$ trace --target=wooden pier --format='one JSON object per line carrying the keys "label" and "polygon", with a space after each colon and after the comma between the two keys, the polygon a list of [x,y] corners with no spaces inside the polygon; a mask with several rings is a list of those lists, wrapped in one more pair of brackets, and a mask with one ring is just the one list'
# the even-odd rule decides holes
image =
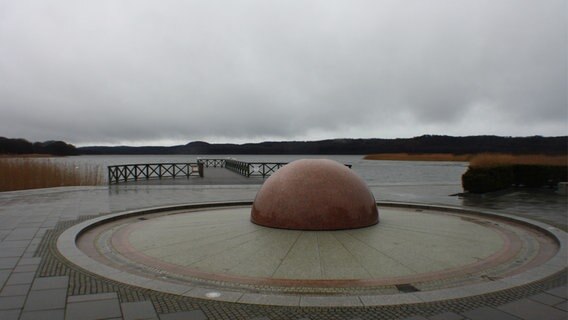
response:
{"label": "wooden pier", "polygon": [[[213,174],[212,179],[205,179],[213,183],[219,183],[226,179],[230,184],[239,183],[247,184],[252,183],[262,183],[263,179],[269,176],[288,163],[284,162],[247,162],[234,159],[213,159],[198,159],[196,163],[163,163],[141,164],[129,164],[108,166],[108,184],[115,184],[130,182],[157,181],[164,179],[177,179],[184,178],[189,181],[191,176],[202,179],[206,177],[205,170]],[[235,178],[231,173],[235,173],[242,177],[249,178],[262,178],[249,181]],[[351,165],[346,164],[350,169]]]}
{"label": "wooden pier", "polygon": [[174,178],[172,179],[183,177],[188,178],[191,176],[203,176],[203,170],[199,170],[199,163],[154,163],[152,164],[131,164],[108,166],[108,180],[109,184],[113,184],[123,182],[169,178]]}

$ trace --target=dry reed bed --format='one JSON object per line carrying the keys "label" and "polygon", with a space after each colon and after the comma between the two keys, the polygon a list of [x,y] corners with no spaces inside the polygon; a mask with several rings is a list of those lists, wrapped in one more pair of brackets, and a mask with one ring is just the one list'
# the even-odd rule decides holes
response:
{"label": "dry reed bed", "polygon": [[528,155],[495,154],[494,154],[480,154],[470,158],[470,167],[483,168],[512,165],[534,165],[557,166],[568,166],[568,155],[562,155],[555,156],[547,155],[540,155],[536,154]]}
{"label": "dry reed bed", "polygon": [[57,163],[49,159],[41,158],[8,158],[4,157],[0,159],[0,191],[8,191],[41,188],[68,186],[76,186],[99,185],[104,183],[98,166],[87,166],[79,167],[74,164],[69,164]]}
{"label": "dry reed bed", "polygon": [[465,162],[470,161],[471,155],[467,154],[459,155],[448,153],[423,153],[419,154],[399,153],[385,153],[381,154],[371,154],[364,157],[365,160],[382,160],[405,161],[454,161]]}
{"label": "dry reed bed", "polygon": [[535,154],[517,155],[497,153],[465,154],[458,155],[449,153],[417,154],[399,153],[386,153],[384,154],[373,154],[365,156],[364,159],[369,160],[386,160],[409,161],[452,161],[469,162],[471,167],[492,167],[508,165],[538,165],[561,166],[568,166],[568,155],[547,155]]}

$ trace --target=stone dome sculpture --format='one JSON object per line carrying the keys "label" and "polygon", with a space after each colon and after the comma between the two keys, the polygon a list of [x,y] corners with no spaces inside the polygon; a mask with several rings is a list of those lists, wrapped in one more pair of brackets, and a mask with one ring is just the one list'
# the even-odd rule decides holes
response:
{"label": "stone dome sculpture", "polygon": [[379,219],[378,211],[374,197],[363,180],[351,170],[344,165],[334,161],[325,159],[303,159],[291,162],[280,169],[265,181],[255,198],[251,212],[251,221],[258,225],[275,228],[305,230],[334,230],[360,228],[370,226],[378,223]]}

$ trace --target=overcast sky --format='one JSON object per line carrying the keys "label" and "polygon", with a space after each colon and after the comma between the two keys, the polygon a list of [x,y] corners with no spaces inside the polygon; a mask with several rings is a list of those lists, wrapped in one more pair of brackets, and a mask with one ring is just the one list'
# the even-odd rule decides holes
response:
{"label": "overcast sky", "polygon": [[25,138],[32,141],[62,140],[79,145],[106,144],[169,145],[198,140],[214,142],[239,142],[273,140],[310,140],[334,138],[382,138],[411,137],[424,134],[534,136],[568,135],[568,9],[566,0],[370,0],[272,1],[106,0],[88,1],[66,0],[0,0],[0,136]]}

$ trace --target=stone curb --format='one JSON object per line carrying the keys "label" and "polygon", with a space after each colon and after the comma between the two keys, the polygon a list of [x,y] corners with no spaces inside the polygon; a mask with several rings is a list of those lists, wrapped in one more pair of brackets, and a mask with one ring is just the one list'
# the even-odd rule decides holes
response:
{"label": "stone curb", "polygon": [[568,234],[560,229],[533,220],[495,212],[474,210],[448,206],[426,205],[397,202],[376,202],[380,206],[399,207],[429,210],[427,209],[465,214],[471,214],[499,218],[529,226],[547,234],[558,243],[559,249],[555,256],[541,265],[520,274],[487,283],[468,285],[460,287],[421,292],[375,295],[305,295],[265,294],[212,289],[195,285],[175,284],[157,279],[152,279],[128,273],[108,266],[98,262],[84,254],[76,245],[76,240],[86,231],[102,224],[121,219],[146,214],[177,210],[202,209],[206,208],[251,205],[252,201],[234,201],[232,202],[211,202],[194,204],[163,206],[122,212],[98,217],[78,224],[64,231],[57,240],[57,248],[61,255],[72,264],[101,277],[134,286],[166,293],[209,300],[250,304],[282,306],[325,307],[333,306],[350,307],[373,306],[387,306],[433,302],[477,296],[510,289],[546,278],[564,270],[568,259]]}

